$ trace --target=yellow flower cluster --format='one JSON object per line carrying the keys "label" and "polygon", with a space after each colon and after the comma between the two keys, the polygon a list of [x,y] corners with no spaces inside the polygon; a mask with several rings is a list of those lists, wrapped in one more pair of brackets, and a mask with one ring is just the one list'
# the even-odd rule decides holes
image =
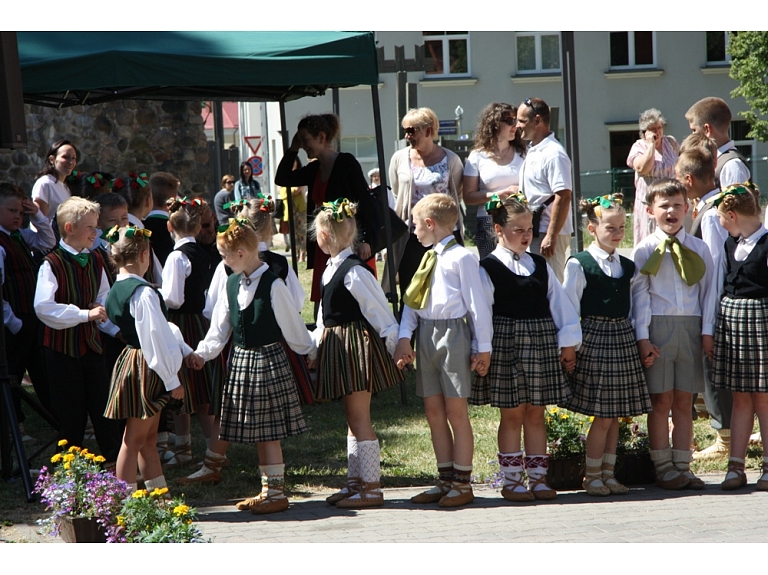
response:
{"label": "yellow flower cluster", "polygon": [[633,421],[632,417],[621,417],[620,419],[619,417],[620,422],[627,424],[632,424],[633,422]]}
{"label": "yellow flower cluster", "polygon": [[61,453],[57,453],[51,457],[51,462],[53,463],[57,463],[62,460],[62,455]]}
{"label": "yellow flower cluster", "polygon": [[117,518],[117,522],[118,526],[124,526],[125,524],[125,517],[121,515],[118,515]]}
{"label": "yellow flower cluster", "polygon": [[56,444],[60,447],[66,446],[68,443],[69,442],[65,439],[62,439]]}
{"label": "yellow flower cluster", "polygon": [[180,504],[173,509],[173,513],[178,516],[182,516],[186,515],[189,511],[189,506],[182,504]]}
{"label": "yellow flower cluster", "polygon": [[94,462],[98,463],[102,463],[106,461],[106,460],[103,456],[99,455],[94,458]]}
{"label": "yellow flower cluster", "polygon": [[72,453],[68,453],[64,455],[63,454],[63,458],[64,462],[70,463],[74,461],[75,459],[75,455]]}
{"label": "yellow flower cluster", "polygon": [[168,489],[169,488],[166,487],[162,488],[155,488],[150,494],[151,496],[156,497],[160,497],[168,493]]}
{"label": "yellow flower cluster", "polygon": [[148,495],[148,491],[145,489],[141,490],[137,490],[132,494],[132,498],[139,499],[144,497]]}

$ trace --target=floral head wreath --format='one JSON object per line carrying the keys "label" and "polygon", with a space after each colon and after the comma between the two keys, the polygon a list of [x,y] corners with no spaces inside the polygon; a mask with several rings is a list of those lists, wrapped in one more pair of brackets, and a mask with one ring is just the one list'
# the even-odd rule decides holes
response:
{"label": "floral head wreath", "polygon": [[612,208],[614,203],[622,205],[622,199],[614,196],[614,193],[587,199],[594,208],[595,215],[599,218],[602,217],[602,208],[608,209]]}
{"label": "floral head wreath", "polygon": [[336,222],[342,222],[345,217],[352,218],[354,215],[351,209],[351,204],[347,198],[340,198],[332,202],[324,202],[321,207],[322,211],[326,211],[331,213],[331,215]]}
{"label": "floral head wreath", "polygon": [[[137,236],[149,239],[153,233],[148,229],[138,228],[132,225],[128,225],[124,235],[130,239],[132,239]],[[120,227],[116,225],[109,230],[106,235],[106,240],[111,244],[116,243],[119,239],[119,233]]]}
{"label": "floral head wreath", "polygon": [[97,189],[102,187],[106,187],[107,183],[102,173],[95,172],[89,176],[85,178],[87,182]]}
{"label": "floral head wreath", "polygon": [[127,181],[121,178],[117,178],[112,181],[112,187],[118,189],[118,190],[129,184],[134,189],[142,188],[146,187],[148,179],[146,173],[137,174],[134,172],[130,172]]}
{"label": "floral head wreath", "polygon": [[258,192],[255,198],[259,206],[259,210],[263,212],[269,212],[269,203],[272,198],[270,196],[266,196],[260,192]]}
{"label": "floral head wreath", "polygon": [[[503,206],[505,200],[501,199],[498,194],[493,194],[490,199],[485,205],[486,212],[487,211],[499,209]],[[526,206],[528,202],[524,194],[517,192],[519,193],[510,194],[506,199],[511,198]]]}
{"label": "floral head wreath", "polygon": [[185,196],[178,201],[181,206],[186,206],[203,207],[203,201],[201,198],[197,197],[189,199]]}
{"label": "floral head wreath", "polygon": [[746,181],[745,183],[732,185],[727,187],[721,192],[715,196],[710,200],[714,207],[718,207],[723,201],[725,197],[731,195],[731,196],[747,194],[750,193],[751,186]]}
{"label": "floral head wreath", "polygon": [[237,217],[235,218],[230,218],[228,223],[218,226],[217,230],[219,235],[224,235],[239,227],[242,228],[246,227],[256,231],[252,223],[248,218],[242,217]]}

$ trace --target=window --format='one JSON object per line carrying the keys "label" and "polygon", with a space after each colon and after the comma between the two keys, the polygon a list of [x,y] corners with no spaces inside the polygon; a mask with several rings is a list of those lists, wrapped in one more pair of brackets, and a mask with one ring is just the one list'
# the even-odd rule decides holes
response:
{"label": "window", "polygon": [[517,67],[518,73],[537,73],[560,72],[560,38],[559,33],[537,32],[533,33],[516,33]]}
{"label": "window", "polygon": [[610,67],[613,69],[645,67],[655,67],[655,32],[610,32]]}
{"label": "window", "polygon": [[723,64],[730,61],[730,56],[727,52],[728,40],[728,32],[716,32],[708,31],[706,34],[706,58],[707,64]]}
{"label": "window", "polygon": [[377,159],[377,149],[375,136],[345,136],[340,139],[340,151],[354,155],[359,161],[362,159]]}
{"label": "window", "polygon": [[426,57],[434,59],[434,70],[425,73],[429,76],[453,76],[457,75],[468,76],[470,72],[469,67],[469,33],[465,31],[461,32],[431,32],[423,31]]}

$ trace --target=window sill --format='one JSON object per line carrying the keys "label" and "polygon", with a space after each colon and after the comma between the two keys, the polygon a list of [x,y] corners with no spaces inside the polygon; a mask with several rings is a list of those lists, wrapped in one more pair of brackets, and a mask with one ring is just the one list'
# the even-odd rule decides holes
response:
{"label": "window sill", "polygon": [[562,78],[561,72],[555,73],[520,73],[510,78],[513,83],[520,83],[522,84],[535,83],[560,82]]}
{"label": "window sill", "polygon": [[648,69],[636,68],[638,69],[618,70],[610,70],[605,73],[605,79],[611,79],[646,78],[659,77],[664,74],[664,70],[654,68]]}
{"label": "window sill", "polygon": [[426,88],[439,87],[471,86],[476,84],[478,80],[477,78],[469,77],[459,77],[455,78],[445,77],[444,78],[426,79],[420,80],[419,85]]}
{"label": "window sill", "polygon": [[[366,90],[370,90],[371,85],[364,84],[354,85],[356,86],[344,87],[340,88],[341,91],[345,91]],[[381,89],[385,86],[384,82],[380,81],[377,85],[378,88]]]}
{"label": "window sill", "polygon": [[728,74],[730,71],[730,63],[725,63],[721,64],[709,64],[701,68],[701,72],[705,75]]}

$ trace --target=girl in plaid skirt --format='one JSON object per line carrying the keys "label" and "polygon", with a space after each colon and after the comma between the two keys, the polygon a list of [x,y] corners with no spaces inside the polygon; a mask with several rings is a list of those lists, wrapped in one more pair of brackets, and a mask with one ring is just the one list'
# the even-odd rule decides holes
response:
{"label": "girl in plaid skirt", "polygon": [[225,296],[219,298],[213,311],[210,329],[198,346],[198,352],[203,359],[210,360],[219,356],[231,336],[233,340],[233,352],[226,384],[223,389],[219,439],[225,442],[256,443],[262,475],[262,492],[239,503],[236,508],[258,514],[271,513],[288,509],[289,503],[284,493],[284,465],[280,440],[305,432],[306,428],[295,384],[281,340],[285,340],[296,353],[314,358],[317,352],[310,335],[296,310],[289,289],[259,258],[259,238],[250,220],[238,216],[218,235],[217,242],[224,263],[234,272],[227,280]]}
{"label": "girl in plaid skirt", "polygon": [[577,354],[576,368],[571,377],[572,397],[564,406],[574,411],[593,417],[586,444],[586,473],[583,486],[589,495],[600,496],[628,493],[628,489],[614,478],[620,417],[630,417],[650,412],[651,404],[630,318],[630,285],[635,267],[632,261],[619,255],[616,250],[625,235],[626,214],[621,204],[624,195],[617,194],[580,201],[580,208],[587,220],[587,229],[594,239],[587,250],[570,258],[566,264],[564,287],[573,306],[581,316],[583,342]]}
{"label": "girl in plaid skirt", "polygon": [[404,379],[391,358],[398,339],[399,328],[380,285],[363,260],[353,254],[352,249],[357,233],[355,219],[356,205],[343,198],[331,203],[325,202],[315,217],[312,230],[319,248],[331,257],[321,279],[321,299],[314,339],[319,349],[315,399],[324,400],[343,398],[348,426],[348,475],[346,487],[327,498],[327,502],[342,508],[359,508],[381,506],[385,502],[380,486],[380,456],[379,443],[371,422],[370,407],[371,394],[387,388]]}
{"label": "girl in plaid skirt", "polygon": [[[522,194],[515,194],[502,201],[496,194],[486,205],[486,211],[491,215],[498,240],[498,247],[480,262],[482,279],[486,295],[493,305],[493,335],[491,363],[487,375],[474,378],[470,402],[475,405],[490,404],[501,409],[498,435],[500,468],[504,475],[503,498],[512,501],[552,500],[557,494],[546,483],[547,468],[545,414],[546,405],[561,403],[569,398],[570,394],[564,370],[572,371],[576,362],[575,348],[581,343],[581,331],[577,315],[553,271],[543,257],[526,251],[532,240],[532,215]],[[521,443],[521,429],[524,430],[525,458]],[[527,488],[523,476],[524,468],[528,478]]]}
{"label": "girl in plaid skirt", "polygon": [[[167,312],[162,298],[156,288],[142,279],[152,261],[148,238],[151,232],[131,226],[120,228],[114,226],[107,235],[114,260],[119,267],[119,273],[106,301],[106,310],[111,321],[119,327],[127,345],[120,354],[113,370],[111,388],[105,414],[106,418],[127,420],[121,448],[117,460],[116,475],[136,490],[137,462],[148,489],[162,488],[166,485],[156,444],[157,430],[161,411],[170,398],[183,400],[185,392],[177,374],[182,366],[183,355],[189,355],[192,350],[185,344],[178,328],[167,321]],[[197,359],[192,356],[189,361]]]}
{"label": "girl in plaid skirt", "polygon": [[[731,448],[727,474],[720,487],[725,490],[739,489],[747,484],[747,478],[744,469],[746,452],[756,412],[761,429],[768,429],[768,338],[765,328],[768,318],[768,232],[761,222],[761,212],[758,201],[760,193],[745,184],[728,187],[714,199],[720,221],[729,234],[721,267],[724,277],[722,298],[716,325],[713,365],[713,386],[732,391]],[[768,491],[768,456],[763,456],[763,473],[756,486],[758,490]]]}

